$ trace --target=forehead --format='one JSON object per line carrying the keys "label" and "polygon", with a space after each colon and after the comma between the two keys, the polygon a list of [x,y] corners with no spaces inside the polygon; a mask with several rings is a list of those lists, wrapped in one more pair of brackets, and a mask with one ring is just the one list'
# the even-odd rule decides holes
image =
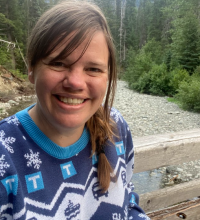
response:
{"label": "forehead", "polygon": [[105,54],[109,54],[108,46],[105,35],[102,31],[97,31],[93,33],[89,33],[85,38],[79,39],[78,38],[74,32],[70,34],[61,41],[55,48],[48,57],[54,59],[62,59],[66,58],[72,54],[77,53],[78,53],[81,58],[86,52],[91,51],[96,52],[98,51]]}

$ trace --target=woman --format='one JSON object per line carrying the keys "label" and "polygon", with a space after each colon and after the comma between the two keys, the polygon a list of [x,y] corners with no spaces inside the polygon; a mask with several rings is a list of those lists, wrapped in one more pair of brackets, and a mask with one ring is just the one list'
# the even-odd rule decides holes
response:
{"label": "woman", "polygon": [[[37,101],[35,105],[29,107],[2,121],[0,125],[0,147],[1,171],[0,200],[1,218],[6,219],[53,219],[96,220],[149,219],[138,205],[138,196],[132,192],[130,181],[132,174],[134,154],[131,136],[128,126],[118,111],[111,108],[114,97],[117,76],[114,49],[110,33],[105,18],[99,8],[92,4],[83,2],[64,2],[47,11],[39,20],[33,30],[29,40],[28,49],[29,77],[30,82],[34,84],[37,97]],[[106,93],[105,104],[102,103]]]}

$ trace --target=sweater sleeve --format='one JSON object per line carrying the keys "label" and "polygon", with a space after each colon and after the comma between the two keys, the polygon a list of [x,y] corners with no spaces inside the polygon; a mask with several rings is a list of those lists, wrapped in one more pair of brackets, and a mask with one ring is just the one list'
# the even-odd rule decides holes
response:
{"label": "sweater sleeve", "polygon": [[139,197],[137,193],[135,192],[134,191],[134,186],[131,180],[133,174],[134,164],[134,146],[132,140],[132,136],[129,128],[126,122],[123,123],[126,124],[127,129],[124,141],[126,144],[125,143],[126,153],[126,160],[127,168],[126,166],[127,178],[127,188],[129,196],[129,212],[128,217],[129,215],[129,220],[133,219],[136,220],[142,220],[140,219],[146,220],[150,220],[150,219],[144,212],[139,205]]}

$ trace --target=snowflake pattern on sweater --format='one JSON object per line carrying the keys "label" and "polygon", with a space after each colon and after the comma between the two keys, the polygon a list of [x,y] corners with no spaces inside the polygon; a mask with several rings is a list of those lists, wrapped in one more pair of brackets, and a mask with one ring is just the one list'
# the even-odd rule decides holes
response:
{"label": "snowflake pattern on sweater", "polygon": [[13,147],[9,145],[12,144],[14,143],[16,139],[13,137],[7,137],[6,139],[6,135],[4,131],[2,129],[0,132],[0,141],[5,148],[11,153],[14,153]]}
{"label": "snowflake pattern on sweater", "polygon": [[81,137],[77,142],[70,146],[62,148],[54,143],[39,130],[28,114],[30,107],[19,112],[15,115],[0,122],[0,219],[37,220],[57,219],[78,220],[127,220],[132,219],[136,220],[149,219],[138,205],[138,195],[133,192],[133,184],[129,183],[132,176],[132,170],[134,162],[134,154],[131,135],[126,122],[116,109],[112,109],[111,114],[117,124],[119,133],[119,137],[115,139],[115,145],[108,144],[105,148],[105,152],[106,156],[113,168],[116,177],[112,179],[108,190],[102,194],[97,177],[98,156],[94,154],[91,159],[91,152],[90,135],[87,129],[85,128]]}
{"label": "snowflake pattern on sweater", "polygon": [[4,176],[5,173],[7,168],[11,166],[6,162],[5,161],[5,155],[1,155],[0,160],[0,176]]}
{"label": "snowflake pattern on sweater", "polygon": [[34,165],[34,168],[39,169],[42,162],[39,158],[39,152],[35,153],[33,153],[33,150],[29,149],[30,153],[29,155],[28,153],[23,156],[28,160],[27,165],[29,167]]}

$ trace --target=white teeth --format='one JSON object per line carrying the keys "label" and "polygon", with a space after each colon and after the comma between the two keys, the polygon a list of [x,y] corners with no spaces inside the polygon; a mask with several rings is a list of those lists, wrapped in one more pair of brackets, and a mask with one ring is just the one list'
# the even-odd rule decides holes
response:
{"label": "white teeth", "polygon": [[75,99],[63,97],[60,97],[60,101],[64,102],[65,103],[75,105],[80,104],[84,102],[84,99]]}

